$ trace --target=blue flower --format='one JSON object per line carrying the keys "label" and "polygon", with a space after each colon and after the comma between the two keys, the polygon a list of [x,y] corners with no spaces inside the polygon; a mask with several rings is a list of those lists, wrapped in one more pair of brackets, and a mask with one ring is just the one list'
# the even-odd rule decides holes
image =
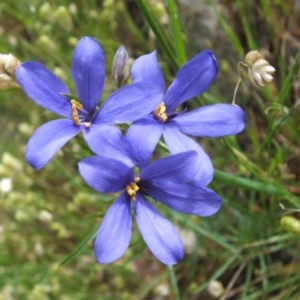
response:
{"label": "blue flower", "polygon": [[208,88],[215,78],[218,72],[218,66],[214,54],[210,51],[202,51],[179,69],[173,81],[165,93],[165,85],[163,75],[158,64],[155,52],[139,57],[134,63],[131,70],[133,82],[150,82],[156,85],[158,93],[156,99],[160,98],[160,103],[153,112],[140,120],[135,121],[128,129],[127,136],[135,136],[136,145],[133,148],[138,152],[140,147],[148,147],[149,151],[144,152],[148,157],[143,158],[144,162],[150,159],[150,155],[162,135],[169,150],[173,154],[186,151],[193,150],[198,153],[198,158],[199,172],[195,179],[197,183],[206,185],[210,182],[213,176],[213,167],[210,159],[198,143],[187,135],[198,137],[217,137],[236,134],[243,130],[245,125],[245,118],[243,110],[238,105],[224,104],[219,104],[209,105],[189,111],[185,109],[178,111],[177,108],[187,100],[199,95]]}
{"label": "blue flower", "polygon": [[143,117],[153,110],[159,103],[156,87],[144,82],[128,85],[111,94],[98,110],[97,104],[101,95],[105,80],[105,68],[104,55],[101,47],[92,37],[84,37],[78,42],[73,55],[71,73],[75,84],[78,96],[70,97],[71,93],[61,80],[41,64],[37,62],[25,62],[18,67],[15,74],[18,82],[27,95],[37,104],[50,111],[65,118],[57,119],[49,122],[37,129],[28,142],[25,155],[29,164],[36,169],[43,168],[61,147],[82,130],[84,138],[91,149],[99,148],[97,137],[119,135],[119,129],[110,124],[128,123]]}
{"label": "blue flower", "polygon": [[164,264],[172,265],[180,261],[184,255],[184,249],[180,238],[174,226],[158,212],[156,208],[145,197],[150,197],[166,205],[179,212],[201,216],[210,216],[214,214],[220,209],[222,200],[215,192],[203,186],[195,185],[192,181],[193,177],[197,171],[195,164],[198,154],[194,151],[189,151],[160,159],[142,168],[137,175],[130,166],[117,156],[115,158],[100,156],[95,156],[84,159],[79,163],[79,172],[89,186],[101,193],[111,193],[122,192],[105,214],[96,236],[94,247],[95,256],[98,262],[103,264],[112,262],[123,256],[129,245],[131,236],[132,228],[131,207],[141,235],[151,252]]}

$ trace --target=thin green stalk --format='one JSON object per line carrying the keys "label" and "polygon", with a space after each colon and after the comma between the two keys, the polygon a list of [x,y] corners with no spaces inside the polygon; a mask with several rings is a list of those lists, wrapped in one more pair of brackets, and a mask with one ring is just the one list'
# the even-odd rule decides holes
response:
{"label": "thin green stalk", "polygon": [[96,237],[96,234],[99,226],[97,224],[97,227],[95,227],[90,231],[73,251],[62,261],[60,263],[61,266],[65,265],[69,263],[81,253],[86,247],[89,243],[91,241]]}
{"label": "thin green stalk", "polygon": [[[291,276],[286,276],[283,280],[273,281],[271,285],[270,283],[266,289],[259,289],[255,291],[245,299],[250,300],[252,300],[263,299],[265,295],[271,295],[272,293],[282,289],[282,287],[286,287],[298,285],[296,286],[299,287],[299,280],[300,278],[298,274],[297,275]],[[279,297],[281,298],[276,298],[279,299],[300,299],[298,298],[292,297],[286,298]],[[298,291],[296,293],[299,295]],[[289,291],[287,288],[287,292]]]}
{"label": "thin green stalk", "polygon": [[216,4],[218,2],[211,0],[209,0],[209,2],[213,9],[220,23],[228,37],[231,43],[235,49],[239,54],[239,55],[244,56],[244,49],[236,33],[234,32],[233,27],[231,27],[227,20],[224,18],[224,14],[221,13]]}
{"label": "thin green stalk", "polygon": [[187,58],[186,56],[186,52],[185,45],[183,37],[181,22],[179,18],[178,8],[175,0],[166,0],[167,7],[169,11],[170,20],[174,41],[174,47],[176,50],[177,55],[177,59],[181,65],[185,63]]}
{"label": "thin green stalk", "polygon": [[220,300],[224,300],[228,299],[228,296],[233,287],[243,271],[248,263],[248,260],[244,260],[240,265],[231,278],[228,284],[227,285],[226,289],[222,296],[221,296]]}
{"label": "thin green stalk", "polygon": [[217,244],[221,246],[228,251],[232,253],[236,253],[238,250],[229,240],[228,242],[226,237],[218,232],[208,229],[203,226],[201,226],[190,219],[185,217],[185,215],[179,214],[177,213],[173,215],[173,219],[175,219],[181,222],[185,225],[185,227],[190,229],[192,230],[200,236],[203,236],[213,241]]}
{"label": "thin green stalk", "polygon": [[269,284],[269,282],[267,268],[267,264],[265,260],[266,259],[265,255],[261,254],[259,254],[258,259],[259,259],[260,271],[262,278],[262,285],[265,290]]}
{"label": "thin green stalk", "polygon": [[278,99],[278,102],[282,104],[283,104],[286,99],[288,94],[292,88],[294,81],[298,79],[296,78],[299,78],[299,72],[298,70],[300,58],[300,49],[299,49],[296,55],[292,65],[287,75],[286,75],[282,86],[280,92]]}
{"label": "thin green stalk", "polygon": [[[287,102],[288,95],[290,92],[293,86],[294,81],[298,78],[299,78],[298,69],[300,58],[300,49],[299,49],[296,55],[293,63],[287,75],[286,75],[281,88],[278,98],[277,103],[284,105],[284,102]],[[274,121],[269,124],[269,128],[267,130],[267,135],[261,144],[259,152],[261,156],[267,145],[269,145],[272,139],[282,125],[286,123],[290,117],[292,113],[293,113],[299,108],[298,103],[297,104],[296,102],[294,106],[290,108],[289,113],[288,113],[277,120]]]}
{"label": "thin green stalk", "polygon": [[236,3],[239,10],[240,15],[243,26],[243,29],[245,33],[249,49],[257,49],[258,47],[254,37],[253,36],[250,21],[249,15],[249,11],[246,12],[247,8],[245,6],[247,2],[239,0],[237,0],[237,2]]}
{"label": "thin green stalk", "polygon": [[167,266],[168,275],[170,282],[173,293],[176,300],[180,300],[180,295],[178,286],[174,270],[173,266]]}
{"label": "thin green stalk", "polygon": [[156,37],[160,43],[165,52],[176,69],[180,68],[179,67],[179,64],[176,58],[173,53],[173,49],[171,48],[169,40],[161,25],[159,23],[153,12],[153,11],[150,6],[147,2],[146,0],[136,0],[136,3],[148,23],[148,24],[154,33]]}
{"label": "thin green stalk", "polygon": [[241,299],[245,299],[248,292],[251,286],[252,282],[251,278],[253,273],[253,260],[250,260],[247,265],[246,271],[245,274],[245,280],[243,286]]}
{"label": "thin green stalk", "polygon": [[240,252],[235,252],[237,253],[231,253],[228,258],[214,273],[208,280],[194,291],[194,294],[198,294],[205,289],[206,289],[210,282],[211,282],[218,279],[219,277],[227,271],[238,258],[240,254]]}
{"label": "thin green stalk", "polygon": [[260,147],[259,152],[260,157],[262,157],[263,152],[265,149],[267,145],[269,145],[272,139],[277,131],[282,125],[286,123],[289,118],[290,118],[291,114],[297,107],[292,107],[288,113],[280,118],[274,122],[270,123],[269,127],[267,131],[268,133],[264,140],[262,142]]}
{"label": "thin green stalk", "polygon": [[228,184],[246,189],[252,190],[284,198],[292,204],[297,208],[300,207],[300,199],[292,194],[283,187],[271,183],[258,181],[229,174],[218,170],[215,170],[214,176],[215,180]]}

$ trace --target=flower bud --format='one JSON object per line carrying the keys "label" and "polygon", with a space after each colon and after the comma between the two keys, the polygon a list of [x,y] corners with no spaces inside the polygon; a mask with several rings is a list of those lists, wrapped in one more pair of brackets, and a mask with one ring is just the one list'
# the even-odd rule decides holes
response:
{"label": "flower bud", "polygon": [[256,50],[255,50],[248,52],[245,57],[244,62],[246,66],[248,69],[248,73],[249,77],[258,87],[262,87],[265,85],[264,82],[270,82],[274,79],[273,78],[272,74],[274,73],[276,69],[272,66],[270,65],[268,61],[264,59],[261,53]]}
{"label": "flower bud", "polygon": [[44,21],[46,21],[52,23],[54,22],[53,9],[53,8],[49,2],[44,2],[39,8],[38,14],[39,12],[39,18]]}
{"label": "flower bud", "polygon": [[280,225],[286,230],[294,234],[295,235],[300,237],[300,220],[295,218],[296,217],[290,216],[283,216],[280,221]]}
{"label": "flower bud", "polygon": [[16,69],[20,63],[20,62],[15,56],[10,53],[11,54],[0,54],[0,89],[5,89],[18,86],[17,81],[16,83],[14,75]]}
{"label": "flower bud", "polygon": [[36,46],[42,51],[44,51],[48,53],[53,51],[57,49],[57,45],[53,39],[48,35],[44,34],[41,34],[36,41]]}
{"label": "flower bud", "polygon": [[129,57],[126,49],[124,46],[120,46],[117,51],[115,55],[112,67],[112,80],[115,85],[115,86],[120,87],[125,84],[129,76]]}
{"label": "flower bud", "polygon": [[73,22],[71,16],[69,12],[66,8],[65,6],[59,6],[54,12],[53,14],[56,22],[62,28],[67,31],[71,31],[73,28]]}

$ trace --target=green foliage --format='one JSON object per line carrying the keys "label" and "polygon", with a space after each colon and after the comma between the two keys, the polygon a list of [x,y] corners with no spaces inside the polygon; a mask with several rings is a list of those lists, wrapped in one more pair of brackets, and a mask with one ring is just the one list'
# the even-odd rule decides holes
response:
{"label": "green foliage", "polygon": [[[212,158],[216,169],[215,178],[211,185],[224,199],[223,209],[216,215],[208,219],[178,214],[160,206],[160,211],[179,227],[186,249],[185,260],[173,268],[165,268],[148,252],[135,227],[130,247],[123,259],[113,264],[103,266],[94,263],[92,242],[95,231],[113,197],[99,195],[84,184],[77,172],[77,160],[90,155],[80,136],[68,144],[44,170],[37,172],[25,164],[23,153],[28,138],[37,127],[52,116],[35,105],[20,91],[1,91],[0,110],[0,187],[0,299],[231,299],[298,299],[300,281],[299,238],[291,221],[299,222],[300,196],[299,82],[300,36],[299,11],[293,1],[272,0],[246,1],[208,1],[191,8],[188,1],[152,1],[148,0],[128,1],[107,0],[99,1],[32,1],[28,4],[15,0],[0,2],[0,53],[12,53],[22,61],[29,60],[41,61],[67,82],[74,91],[69,74],[72,52],[77,41],[83,35],[95,36],[104,48],[107,66],[107,91],[114,89],[110,82],[111,66],[115,52],[120,44],[125,45],[132,58],[157,48],[165,75],[171,80],[177,68],[203,48],[212,47],[220,63],[220,75],[210,90],[198,99],[189,102],[189,106],[221,102],[230,103],[238,76],[237,64],[249,50],[256,49],[262,52],[276,69],[275,81],[260,89],[249,82],[246,72],[241,72],[242,80],[236,101],[246,111],[247,127],[239,136],[220,139],[203,139],[201,143]],[[203,12],[212,14],[215,23],[209,23],[206,36],[198,34],[200,16]],[[220,295],[214,298],[215,283],[221,284]],[[210,44],[199,44],[207,40]]]}

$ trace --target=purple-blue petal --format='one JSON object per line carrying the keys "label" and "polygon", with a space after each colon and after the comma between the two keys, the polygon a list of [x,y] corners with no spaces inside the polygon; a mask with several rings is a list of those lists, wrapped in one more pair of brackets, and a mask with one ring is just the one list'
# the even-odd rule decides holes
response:
{"label": "purple-blue petal", "polygon": [[136,166],[135,162],[134,157],[131,152],[131,147],[129,143],[122,134],[121,130],[117,126],[101,124],[94,124],[92,123],[90,127],[83,129],[83,136],[89,147],[94,153],[98,155],[117,159],[130,167]]}
{"label": "purple-blue petal", "polygon": [[167,265],[173,265],[177,263],[183,259],[184,255],[184,249],[179,235],[177,231],[170,221],[165,218],[142,196],[138,194],[139,195],[134,203],[135,207],[136,219],[139,229],[143,238],[151,252],[156,256],[158,260]]}
{"label": "purple-blue petal", "polygon": [[192,111],[184,113],[178,115],[173,119],[168,122],[168,126],[175,127],[179,129],[180,131],[194,136],[209,137],[217,137],[229,135],[236,134],[240,132],[244,129],[245,125],[245,115],[243,111],[239,106],[230,104],[214,104],[201,107]]}
{"label": "purple-blue petal", "polygon": [[26,148],[25,155],[26,161],[34,168],[38,170],[42,168],[50,161],[57,151],[67,143],[73,137],[80,132],[81,128],[74,125],[73,121],[66,119],[57,119],[44,124],[35,131],[29,140]]}
{"label": "purple-blue petal", "polygon": [[162,181],[153,180],[151,181],[141,183],[141,188],[143,192],[150,196],[157,201],[159,201],[173,209],[179,212],[184,213],[201,216],[203,217],[210,216],[216,213],[221,207],[222,203],[222,199],[213,191],[207,188],[202,186],[202,187],[190,182],[191,183],[187,183],[181,182],[179,185],[177,182],[167,181],[162,182]]}
{"label": "purple-blue petal", "polygon": [[140,82],[141,83],[131,84],[123,87],[114,92],[103,104],[92,122],[96,123],[117,124],[124,123],[129,123],[142,118],[146,116],[154,110],[162,100],[163,94],[157,87],[157,86],[150,83]]}
{"label": "purple-blue petal", "polygon": [[97,41],[93,38],[89,37],[84,37],[79,40],[76,46],[73,56],[72,63],[72,76],[76,86],[78,97],[83,106],[88,113],[94,110],[100,98],[105,80],[105,63],[103,51],[101,47]]}
{"label": "purple-blue petal", "polygon": [[17,69],[15,75],[17,81],[24,91],[35,103],[44,108],[52,112],[64,117],[71,118],[71,108],[70,101],[62,94],[70,94],[70,92],[63,82],[55,75],[44,66],[37,62],[25,62],[20,65]]}
{"label": "purple-blue petal", "polygon": [[97,191],[101,193],[112,193],[117,192],[125,188],[127,184],[133,180],[133,172],[130,167],[126,166],[125,164],[118,160],[102,156],[93,156],[81,160],[78,164],[79,168],[79,172],[82,177],[88,185]]}
{"label": "purple-blue petal", "polygon": [[206,50],[201,52],[193,58],[180,68],[175,77],[172,83],[168,89],[166,93],[164,102],[167,108],[167,112],[172,112],[180,105],[184,102],[198,95],[207,90],[217,75],[218,71],[218,65],[215,57],[212,51]]}
{"label": "purple-blue petal", "polygon": [[164,78],[157,59],[156,52],[157,51],[153,51],[153,52],[149,54],[143,55],[136,59],[133,64],[131,69],[131,73],[133,82],[141,82],[139,81],[151,82],[155,83],[161,90],[163,94],[164,93],[165,87]]}
{"label": "purple-blue petal", "polygon": [[123,256],[127,249],[129,245],[131,236],[132,228],[132,224],[130,204],[130,200],[125,194],[121,194],[117,200],[112,204],[106,213],[97,234],[94,245],[94,249],[95,257],[98,262],[102,264],[110,263],[118,259]]}
{"label": "purple-blue petal", "polygon": [[161,123],[154,119],[152,115],[149,116],[133,123],[128,129],[126,134],[126,138],[130,143],[132,148],[131,153],[132,157],[134,157],[136,162],[136,166],[143,166],[147,164],[151,158],[154,150],[162,134],[163,130],[163,126]]}
{"label": "purple-blue petal", "polygon": [[148,181],[152,181],[154,180],[164,182],[170,181],[185,182],[189,181],[193,179],[197,171],[197,165],[195,165],[198,157],[196,151],[189,151],[168,156],[155,161],[146,167],[142,169],[140,175],[141,181],[147,180]]}
{"label": "purple-blue petal", "polygon": [[214,171],[212,163],[209,157],[198,143],[191,138],[180,132],[175,128],[172,128],[166,125],[163,135],[164,139],[169,150],[172,154],[176,154],[182,152],[190,151],[192,150],[197,152],[198,156],[197,160],[194,165],[197,170],[194,180],[197,184],[202,185],[206,185],[210,183],[213,177]]}

